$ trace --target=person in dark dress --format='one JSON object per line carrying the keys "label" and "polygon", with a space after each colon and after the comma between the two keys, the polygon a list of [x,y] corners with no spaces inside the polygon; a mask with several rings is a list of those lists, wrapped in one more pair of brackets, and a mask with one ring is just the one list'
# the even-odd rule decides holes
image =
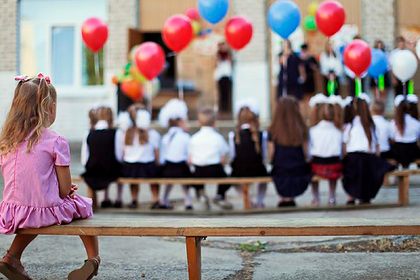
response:
{"label": "person in dark dress", "polygon": [[278,102],[276,110],[269,131],[269,149],[273,167],[271,174],[275,184],[277,192],[280,197],[278,207],[292,206],[296,206],[294,199],[305,192],[312,178],[310,167],[306,159],[306,154],[308,142],[308,130],[299,111],[298,101],[293,97],[281,97]]}
{"label": "person in dark dress", "polygon": [[304,94],[308,94],[313,95],[315,91],[315,82],[314,73],[318,71],[319,70],[317,61],[315,59],[309,52],[309,48],[308,44],[303,44],[301,47],[301,51],[300,58],[304,66],[305,71],[306,75],[306,79],[302,86]]}
{"label": "person in dark dress", "polygon": [[[242,101],[238,101],[238,105],[236,110],[237,118],[237,124],[235,130],[230,132],[228,136],[229,140],[230,153],[231,157],[232,177],[263,177],[268,175],[264,162],[265,155],[267,151],[267,133],[259,130],[259,123],[258,110],[256,107],[255,102]],[[266,182],[258,185],[258,196],[256,206],[258,208],[264,208],[264,199],[267,187]]]}
{"label": "person in dark dress", "polygon": [[[113,128],[112,109],[103,106],[89,112],[91,120],[91,130],[82,145],[82,163],[85,167],[85,172],[81,175],[84,179],[86,183],[94,192],[100,190],[105,190],[105,197],[101,204],[103,208],[111,207],[112,203],[108,195],[108,188],[111,183],[121,176],[122,168],[121,164],[122,160],[121,147],[121,132]],[[116,201],[115,207],[120,208],[122,205],[122,201]],[[119,192],[122,191],[119,187]]]}
{"label": "person in dark dress", "polygon": [[214,76],[217,81],[218,85],[219,95],[219,110],[222,112],[231,112],[232,108],[232,57],[231,52],[229,48],[225,42],[221,42],[218,44],[217,59],[217,64]]}
{"label": "person in dark dress", "polygon": [[304,66],[301,60],[297,54],[293,52],[290,40],[285,40],[283,46],[283,50],[280,54],[279,59],[280,69],[278,81],[277,96],[278,98],[282,96],[294,96],[297,100],[301,100],[303,97],[303,93],[302,84],[306,81],[306,76]]}
{"label": "person in dark dress", "polygon": [[359,199],[361,203],[370,203],[371,199],[375,198],[383,182],[385,174],[395,168],[384,159],[379,157],[380,152],[378,142],[375,131],[375,125],[369,111],[368,103],[370,98],[365,93],[361,93],[358,98],[354,98],[351,104],[353,111],[353,119],[345,128],[343,136],[343,152],[345,155],[343,162],[343,186],[349,197],[347,204],[355,204],[355,200]]}

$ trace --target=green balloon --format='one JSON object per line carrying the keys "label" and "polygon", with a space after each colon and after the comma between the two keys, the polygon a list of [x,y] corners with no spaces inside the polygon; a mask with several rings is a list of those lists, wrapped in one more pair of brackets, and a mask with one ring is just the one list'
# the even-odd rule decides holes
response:
{"label": "green balloon", "polygon": [[306,16],[304,20],[304,25],[306,29],[311,31],[316,30],[317,26],[316,28],[316,24],[315,17],[313,16]]}

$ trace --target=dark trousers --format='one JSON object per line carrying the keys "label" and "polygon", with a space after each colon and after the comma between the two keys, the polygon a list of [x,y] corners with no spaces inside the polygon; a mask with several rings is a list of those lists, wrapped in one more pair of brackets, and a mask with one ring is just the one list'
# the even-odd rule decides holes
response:
{"label": "dark trousers", "polygon": [[218,81],[219,97],[219,110],[222,112],[231,112],[232,108],[232,83],[231,79],[227,77],[223,77]]}
{"label": "dark trousers", "polygon": [[[195,171],[193,175],[193,177],[200,178],[223,178],[227,177],[227,175],[222,165],[220,164],[215,164],[217,165],[199,166],[195,166]],[[231,186],[232,185],[220,185],[218,186],[217,195],[219,196],[223,199],[225,199],[225,195],[228,190]],[[204,185],[194,185],[193,187],[195,188],[197,192],[197,197],[204,188]]]}

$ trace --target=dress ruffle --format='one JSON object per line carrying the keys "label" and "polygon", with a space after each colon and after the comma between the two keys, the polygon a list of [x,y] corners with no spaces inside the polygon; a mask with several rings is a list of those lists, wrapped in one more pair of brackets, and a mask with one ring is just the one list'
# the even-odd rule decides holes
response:
{"label": "dress ruffle", "polygon": [[74,199],[67,196],[60,205],[49,207],[36,207],[19,205],[4,201],[0,202],[0,234],[14,234],[18,229],[31,228],[38,228],[69,223],[76,219],[83,219],[93,217],[92,204],[92,200],[90,199],[76,194]]}

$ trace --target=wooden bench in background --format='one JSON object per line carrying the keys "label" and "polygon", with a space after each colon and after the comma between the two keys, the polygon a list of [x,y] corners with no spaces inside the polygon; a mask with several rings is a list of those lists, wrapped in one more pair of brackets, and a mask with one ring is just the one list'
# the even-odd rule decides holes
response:
{"label": "wooden bench in background", "polygon": [[[154,219],[134,218],[126,219],[114,218],[100,219],[95,218],[90,220],[78,220],[67,225],[53,226],[44,228],[19,230],[18,233],[25,234],[58,235],[86,235],[109,236],[153,236],[157,237],[172,236],[185,237],[189,280],[201,280],[201,241],[207,237],[240,237],[263,236],[343,236],[374,235],[378,236],[385,235],[420,235],[420,221],[416,219],[342,219],[319,218],[305,219],[298,218],[292,219],[246,219],[242,218],[234,219],[211,219],[207,218],[195,219]],[[103,255],[103,259],[108,258]]]}
{"label": "wooden bench in background", "polygon": [[[252,208],[251,201],[249,195],[249,186],[254,183],[268,183],[272,182],[272,177],[263,177],[235,178],[231,177],[229,178],[170,178],[147,179],[125,178],[119,178],[116,183],[131,184],[185,184],[189,185],[210,184],[222,184],[243,185],[243,201],[244,209],[248,210]],[[410,200],[409,198],[410,176],[420,174],[420,169],[418,170],[409,170],[395,171],[388,173],[388,176],[394,176],[398,178],[398,191],[399,195],[398,200],[398,205],[404,206],[409,204]],[[96,200],[96,193],[90,189],[88,191],[88,196]],[[313,182],[318,182],[326,179],[316,176],[313,177]],[[72,177],[73,182],[84,182],[82,178],[78,177]]]}

